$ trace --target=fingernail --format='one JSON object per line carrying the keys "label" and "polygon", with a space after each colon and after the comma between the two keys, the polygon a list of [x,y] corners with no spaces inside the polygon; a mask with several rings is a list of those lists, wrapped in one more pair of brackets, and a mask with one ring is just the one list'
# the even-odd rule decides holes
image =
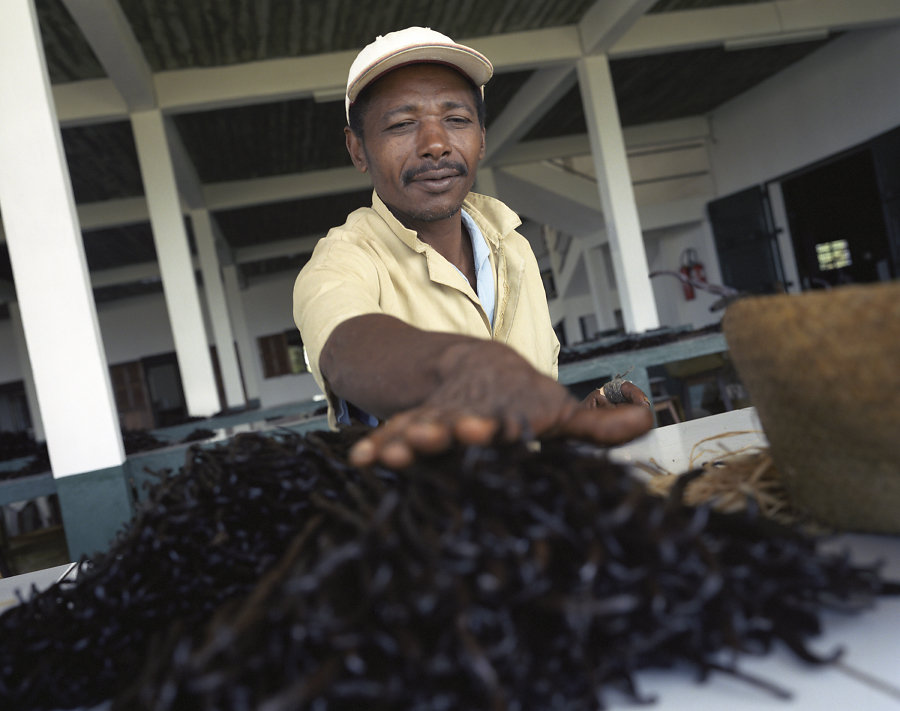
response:
{"label": "fingernail", "polygon": [[348,456],[350,463],[356,466],[363,466],[369,464],[373,461],[375,450],[375,446],[370,440],[364,439],[352,446]]}

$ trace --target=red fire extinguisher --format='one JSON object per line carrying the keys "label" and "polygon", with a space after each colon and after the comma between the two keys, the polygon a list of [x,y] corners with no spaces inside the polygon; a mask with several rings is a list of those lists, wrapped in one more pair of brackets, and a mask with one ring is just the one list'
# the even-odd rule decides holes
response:
{"label": "red fire extinguisher", "polygon": [[[683,251],[680,258],[680,274],[696,283],[706,283],[705,268],[694,249],[690,248]],[[696,295],[694,285],[687,281],[683,281],[683,288],[685,299],[689,301],[694,299]]]}

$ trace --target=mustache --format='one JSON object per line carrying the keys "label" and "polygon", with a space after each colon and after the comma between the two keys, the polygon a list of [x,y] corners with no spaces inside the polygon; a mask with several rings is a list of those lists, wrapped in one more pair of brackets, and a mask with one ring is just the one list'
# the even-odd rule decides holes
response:
{"label": "mustache", "polygon": [[451,170],[462,176],[467,176],[468,172],[467,168],[463,163],[447,160],[432,164],[424,164],[409,169],[400,175],[404,185],[407,185],[420,175],[431,171],[442,170]]}

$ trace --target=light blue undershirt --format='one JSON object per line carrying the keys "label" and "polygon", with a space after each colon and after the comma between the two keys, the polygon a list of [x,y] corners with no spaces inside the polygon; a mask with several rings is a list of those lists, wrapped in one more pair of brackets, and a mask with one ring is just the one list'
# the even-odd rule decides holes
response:
{"label": "light blue undershirt", "polygon": [[[490,261],[490,249],[480,229],[475,222],[465,211],[461,210],[461,217],[471,239],[476,276],[476,293],[487,315],[492,328],[496,301],[496,290],[493,272]],[[339,424],[350,424],[350,417],[347,402],[343,399],[339,399],[337,403],[336,417]],[[362,411],[357,408],[356,416],[368,424],[374,426],[378,424],[378,419]],[[464,274],[454,266],[464,278]]]}
{"label": "light blue undershirt", "polygon": [[475,222],[465,211],[461,210],[462,221],[469,233],[472,244],[476,276],[476,293],[488,317],[491,326],[493,326],[496,296],[494,276],[490,261],[490,249],[480,229]]}

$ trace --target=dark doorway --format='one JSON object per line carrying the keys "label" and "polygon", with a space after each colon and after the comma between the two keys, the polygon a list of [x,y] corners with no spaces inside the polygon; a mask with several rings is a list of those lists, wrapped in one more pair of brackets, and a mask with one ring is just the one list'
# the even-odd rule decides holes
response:
{"label": "dark doorway", "polygon": [[121,426],[123,430],[134,430],[138,431],[151,429],[155,426],[154,413],[148,392],[144,369],[140,360],[110,366],[110,375]]}
{"label": "dark doorway", "polygon": [[187,421],[188,416],[182,383],[175,353],[169,353],[143,359],[142,361],[150,402],[153,412],[156,427],[164,427],[181,423]]}
{"label": "dark doorway", "polygon": [[707,208],[712,229],[723,282],[726,285],[747,293],[770,293],[784,291],[783,269],[768,198],[763,186],[755,186],[740,192],[709,202]]}
{"label": "dark doorway", "polygon": [[782,181],[782,191],[800,279],[803,289],[825,288],[846,283],[859,283],[891,280],[895,275],[872,152],[868,147]]}

